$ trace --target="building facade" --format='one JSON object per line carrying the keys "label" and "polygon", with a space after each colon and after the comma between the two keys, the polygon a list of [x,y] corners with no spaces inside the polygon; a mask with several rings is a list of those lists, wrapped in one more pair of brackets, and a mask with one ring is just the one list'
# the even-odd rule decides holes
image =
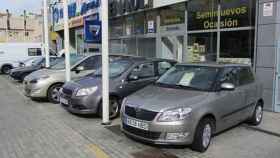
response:
{"label": "building facade", "polygon": [[[68,6],[69,23],[70,33],[70,50],[72,53],[85,54],[100,52],[101,48],[101,24],[99,15],[100,5],[100,0],[70,0]],[[56,38],[52,40],[56,43],[58,51],[63,49],[64,45],[63,40],[64,36],[63,19],[63,6],[61,2],[55,0],[51,2],[50,8],[51,10],[53,31],[57,34]]]}
{"label": "building facade", "polygon": [[[280,0],[109,0],[109,9],[110,53],[128,54],[149,57],[158,57],[178,60],[180,62],[225,62],[244,63],[252,65],[255,71],[257,76],[264,85],[264,91],[265,109],[271,111],[280,112],[280,75],[278,75],[280,67]],[[84,24],[79,27],[69,30],[72,32],[72,43],[75,44],[75,50],[84,50],[86,37],[101,38],[96,34],[92,34],[92,31],[86,31],[85,22],[85,16],[83,16]],[[75,3],[87,3],[92,1],[77,1]],[[96,20],[92,28],[96,29],[98,25]],[[99,9],[97,9],[93,15],[98,15]],[[73,38],[75,34],[75,41]]]}
{"label": "building facade", "polygon": [[0,13],[0,42],[42,42],[42,31],[43,33],[42,26],[43,24],[41,15],[30,13],[19,16],[11,14],[8,11],[4,13]]}

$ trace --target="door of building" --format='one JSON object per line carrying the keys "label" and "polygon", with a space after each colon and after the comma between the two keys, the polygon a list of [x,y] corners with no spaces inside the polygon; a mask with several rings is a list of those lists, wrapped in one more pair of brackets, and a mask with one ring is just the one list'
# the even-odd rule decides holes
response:
{"label": "door of building", "polygon": [[182,55],[184,51],[184,36],[168,35],[170,36],[163,36],[161,39],[161,56],[162,58],[178,60],[180,63],[182,60]]}

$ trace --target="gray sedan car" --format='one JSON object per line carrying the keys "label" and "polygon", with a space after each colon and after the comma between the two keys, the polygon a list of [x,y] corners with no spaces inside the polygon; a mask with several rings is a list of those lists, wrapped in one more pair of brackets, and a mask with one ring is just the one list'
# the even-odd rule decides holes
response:
{"label": "gray sedan car", "polygon": [[[120,110],[120,106],[123,98],[155,81],[161,75],[174,65],[177,63],[173,60],[157,59],[149,59],[137,57],[125,57],[125,56],[120,59],[112,62],[111,61],[109,71],[110,77],[110,85],[109,89],[110,95],[110,119],[118,116]],[[76,114],[97,114],[102,115],[102,109],[101,105],[102,97],[102,69],[100,68],[94,73],[78,80],[74,82],[69,82],[65,84],[61,90],[60,102],[63,107],[69,111]]]}
{"label": "gray sedan car", "polygon": [[202,152],[206,151],[211,141],[211,136],[215,134],[240,123],[246,121],[254,125],[260,124],[262,120],[263,112],[262,86],[255,78],[250,66],[233,64],[179,64],[172,68],[167,72],[153,85],[148,86],[124,99],[121,110],[122,128],[123,132],[131,137],[139,140],[156,144],[186,145],[190,145],[194,150]]}

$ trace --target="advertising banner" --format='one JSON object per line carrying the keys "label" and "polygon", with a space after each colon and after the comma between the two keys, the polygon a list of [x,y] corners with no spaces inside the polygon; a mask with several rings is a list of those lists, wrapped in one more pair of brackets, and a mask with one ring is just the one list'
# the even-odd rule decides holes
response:
{"label": "advertising banner", "polygon": [[92,16],[85,18],[84,23],[84,32],[85,42],[90,43],[101,43],[102,38],[101,35],[102,34],[101,29],[101,22],[98,17],[98,14],[94,16]]}

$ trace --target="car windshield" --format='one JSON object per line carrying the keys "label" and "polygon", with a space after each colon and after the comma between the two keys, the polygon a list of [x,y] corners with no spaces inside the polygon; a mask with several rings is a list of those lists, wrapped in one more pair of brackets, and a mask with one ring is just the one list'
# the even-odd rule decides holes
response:
{"label": "car windshield", "polygon": [[[129,67],[132,63],[130,61],[126,60],[120,60],[118,61],[114,61],[109,64],[109,75],[111,78],[119,76],[129,68]],[[95,76],[101,76],[102,74],[102,68],[100,68],[92,75]]]}
{"label": "car windshield", "polygon": [[178,88],[194,89],[195,90],[210,91],[218,73],[219,69],[214,67],[200,66],[195,66],[177,65],[165,73],[156,83],[157,85]]}
{"label": "car windshield", "polygon": [[[65,68],[65,60],[63,59],[64,60],[59,60],[61,61],[57,63],[50,67],[50,69],[59,70],[64,70]],[[72,55],[74,56],[70,56],[70,63],[71,67],[77,63],[84,58],[84,56]]]}

